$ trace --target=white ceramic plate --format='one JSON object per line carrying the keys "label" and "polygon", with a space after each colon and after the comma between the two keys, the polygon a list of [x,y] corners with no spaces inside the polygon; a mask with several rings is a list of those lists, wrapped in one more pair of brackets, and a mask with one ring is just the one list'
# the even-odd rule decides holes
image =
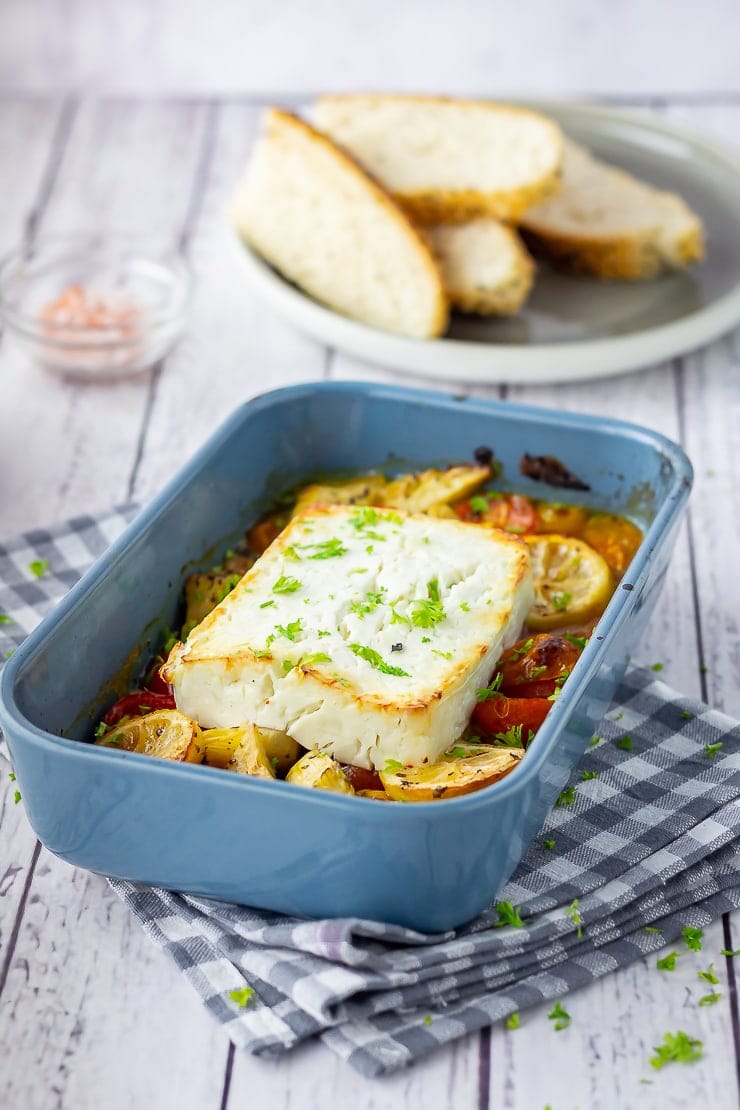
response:
{"label": "white ceramic plate", "polygon": [[517,317],[500,319],[455,315],[445,339],[413,341],[357,323],[319,304],[285,279],[239,241],[237,248],[245,273],[255,290],[297,327],[326,344],[378,364],[421,375],[448,380],[532,384],[597,378],[634,370],[695,349],[731,328],[740,318],[740,158],[677,127],[613,108],[539,101],[532,105],[557,119],[566,133],[600,156],[655,185],[679,193],[700,214],[706,229],[706,261],[688,271],[641,283],[604,282],[560,274],[542,265],[531,298]]}

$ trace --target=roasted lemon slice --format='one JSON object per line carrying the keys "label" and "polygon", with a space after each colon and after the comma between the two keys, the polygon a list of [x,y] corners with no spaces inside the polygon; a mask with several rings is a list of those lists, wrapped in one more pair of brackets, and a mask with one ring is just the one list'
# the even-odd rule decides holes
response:
{"label": "roasted lemon slice", "polygon": [[[379,772],[386,792],[391,799],[406,802],[427,801],[458,796],[478,790],[502,778],[515,768],[524,753],[524,749],[476,745],[476,750],[483,752],[478,755],[458,758],[453,756],[436,763]],[[460,745],[461,749],[471,745]]]}
{"label": "roasted lemon slice", "polygon": [[340,765],[324,752],[309,751],[301,759],[296,762],[286,776],[286,781],[294,784],[353,795],[355,791],[343,773]]}
{"label": "roasted lemon slice", "polygon": [[197,724],[178,710],[159,710],[114,726],[103,736],[96,740],[97,744],[171,760],[201,763],[204,755],[201,730]]}
{"label": "roasted lemon slice", "polygon": [[613,587],[610,569],[605,559],[586,543],[574,537],[557,534],[543,534],[524,537],[530,549],[535,591],[535,603],[526,620],[527,627],[539,631],[581,623],[600,614],[608,603]]}

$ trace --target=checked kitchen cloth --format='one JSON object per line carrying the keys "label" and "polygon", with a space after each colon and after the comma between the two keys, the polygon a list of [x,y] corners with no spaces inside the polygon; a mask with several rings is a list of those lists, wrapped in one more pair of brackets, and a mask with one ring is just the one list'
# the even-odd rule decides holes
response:
{"label": "checked kitchen cloth", "polygon": [[[497,927],[500,916],[495,904],[462,929],[434,936],[359,919],[309,921],[115,881],[111,884],[154,941],[168,953],[234,1044],[260,1054],[277,1055],[315,1036],[365,1075],[374,1076],[402,1067],[444,1043],[548,999],[555,999],[674,941],[687,925],[701,928],[726,911],[740,906],[740,727],[725,716],[677,694],[648,671],[633,668],[625,678],[595,740],[587,750],[566,791],[498,899],[519,908],[522,925]],[[49,531],[35,531],[0,547],[0,609],[10,620],[0,625],[0,659],[13,648],[133,516],[136,508],[127,506],[95,518],[83,516]]]}

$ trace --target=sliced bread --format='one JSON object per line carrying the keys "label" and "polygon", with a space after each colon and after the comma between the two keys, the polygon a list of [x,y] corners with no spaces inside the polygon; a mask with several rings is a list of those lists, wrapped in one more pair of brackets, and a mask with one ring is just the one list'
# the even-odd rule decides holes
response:
{"label": "sliced bread", "polygon": [[533,111],[494,103],[421,96],[417,95],[329,95],[318,98],[312,114],[316,125],[364,166],[403,206],[415,221],[423,225],[466,221],[481,215],[514,220],[528,207],[557,189],[559,168],[562,157],[562,136],[556,123]]}
{"label": "sliced bread", "polygon": [[577,273],[608,279],[638,280],[651,278],[665,271],[681,269],[703,257],[703,231],[700,219],[679,196],[647,185],[628,173],[599,160],[577,144],[567,139],[563,164],[562,189],[557,195],[530,209],[522,216],[521,227],[526,240],[536,252],[551,258],[558,267]]}
{"label": "sliced bread", "polygon": [[511,315],[518,311],[528,296],[534,279],[535,268],[532,260],[517,234],[510,228],[491,218],[480,218],[464,224],[427,227],[425,231],[441,266],[444,285],[452,305],[462,311],[486,315]]}
{"label": "sliced bread", "polygon": [[266,112],[263,131],[230,207],[231,218],[242,237],[278,270],[312,296],[346,316],[378,328],[416,338],[436,337],[447,326],[448,306],[439,267],[429,246],[397,205],[367,174],[329,140],[304,122],[279,108]]}

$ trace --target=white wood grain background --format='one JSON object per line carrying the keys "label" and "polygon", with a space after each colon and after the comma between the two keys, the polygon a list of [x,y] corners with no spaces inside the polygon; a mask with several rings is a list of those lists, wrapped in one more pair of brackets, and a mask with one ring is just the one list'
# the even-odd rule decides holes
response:
{"label": "white wood grain background", "polygon": [[[42,373],[0,338],[0,538],[74,514],[153,494],[235,405],[266,388],[321,378],[405,380],[305,340],[250,296],[227,250],[221,208],[253,140],[261,104],[273,89],[306,89],[325,84],[311,59],[311,37],[292,36],[282,55],[277,45],[297,3],[261,8],[224,3],[209,7],[219,18],[194,21],[192,5],[130,3],[95,5],[5,2],[0,64],[0,250],[28,234],[120,227],[169,235],[186,248],[197,275],[197,292],[186,336],[167,360],[140,381],[104,387],[68,385]],[[740,946],[740,925],[726,920],[707,930],[703,954],[685,958],[673,974],[660,973],[649,960],[611,976],[568,999],[572,1028],[554,1034],[542,1008],[527,1012],[517,1033],[498,1028],[469,1037],[403,1074],[379,1082],[364,1081],[317,1045],[272,1063],[235,1053],[163,956],[153,948],[100,878],[72,869],[38,846],[3,771],[0,800],[0,1107],[9,1110],[121,1110],[351,1107],[356,1110],[404,1107],[611,1110],[738,1105],[739,1021],[734,971],[718,950]],[[628,377],[578,386],[504,391],[510,399],[637,419],[683,442],[697,467],[696,487],[660,607],[644,639],[642,659],[664,662],[667,681],[740,717],[740,593],[736,566],[740,535],[740,353],[737,333],[696,355]],[[664,114],[740,146],[740,117],[736,4],[717,2],[684,9],[688,23],[675,45],[679,58],[701,59],[711,30],[716,64],[703,70],[702,97],[678,64],[651,86],[644,57],[614,75],[602,7],[568,1],[557,8],[573,31],[580,10],[583,48],[599,46],[603,68],[589,61],[565,81],[558,19],[538,29],[538,67],[525,89],[675,89],[681,96],[631,95],[638,107]],[[393,27],[398,43],[385,44],[396,86],[459,87],[517,87],[493,27],[504,6],[469,3],[484,28],[469,67],[443,68],[441,5],[429,4],[426,24],[400,10]],[[329,43],[340,62],[334,84],[377,84],[379,35],[367,4],[352,2]],[[664,1031],[682,1027],[705,1041],[705,1061],[652,1074],[646,1060]],[[641,17],[646,44],[657,44],[660,5],[624,1],[621,29]],[[721,977],[722,1002],[699,1010],[696,971],[713,959]],[[135,91],[158,95],[96,99],[55,94],[83,89],[133,89],[126,63],[136,54]],[[193,30],[184,56],[177,56],[166,30],[170,17]],[[205,65],[197,43],[220,44],[233,32],[220,69]],[[85,30],[65,43],[38,27],[62,27],[62,9]],[[417,38],[425,59],[407,71],[399,60]],[[368,35],[358,71],[349,71],[351,40]],[[528,3],[504,18],[504,29],[524,28]],[[328,4],[315,2],[316,28],[328,27]],[[452,29],[448,41],[468,50],[471,35]],[[229,99],[196,95],[219,88],[240,91]],[[180,100],[159,95],[187,87],[194,94]],[[243,10],[262,21],[244,30]]]}

